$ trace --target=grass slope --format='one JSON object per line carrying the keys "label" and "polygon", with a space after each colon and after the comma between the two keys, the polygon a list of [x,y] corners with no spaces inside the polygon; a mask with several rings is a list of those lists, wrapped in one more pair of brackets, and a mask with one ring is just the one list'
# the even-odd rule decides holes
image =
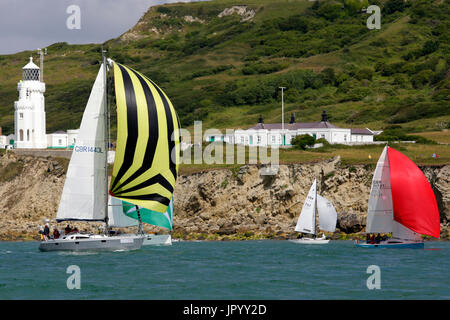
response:
{"label": "grass slope", "polygon": [[[366,2],[357,0],[287,1],[264,0],[254,1],[214,0],[216,1],[163,5],[150,8],[133,28],[124,34],[103,44],[113,59],[126,64],[146,74],[166,91],[178,111],[183,127],[191,128],[194,120],[203,120],[203,128],[235,128],[253,125],[261,113],[267,123],[281,121],[279,86],[285,86],[286,118],[294,111],[298,121],[319,121],[322,110],[327,110],[333,123],[347,127],[368,127],[379,130],[393,124],[399,124],[408,131],[428,131],[449,127],[450,119],[449,41],[450,5],[448,0],[370,1],[382,8],[382,30],[369,30],[366,26],[367,14],[360,12]],[[47,126],[47,132],[78,127],[99,65],[101,44],[75,45],[57,43],[48,47],[45,70]],[[15,54],[0,56],[0,125],[6,134],[13,131],[13,103],[17,98],[16,84],[21,77],[21,69],[33,52],[26,51]],[[247,20],[238,14],[217,17],[224,9],[244,4],[246,13],[255,13],[253,18]]]}

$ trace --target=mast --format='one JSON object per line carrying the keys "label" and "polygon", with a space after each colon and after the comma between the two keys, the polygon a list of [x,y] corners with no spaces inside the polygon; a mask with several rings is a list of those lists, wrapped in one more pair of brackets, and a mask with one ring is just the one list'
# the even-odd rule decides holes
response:
{"label": "mast", "polygon": [[317,210],[317,187],[316,185],[315,195],[314,208],[313,219],[314,227],[313,231],[314,231],[313,235],[316,235],[317,233],[317,225],[316,221],[318,208]]}
{"label": "mast", "polygon": [[103,71],[104,88],[103,99],[104,108],[105,126],[104,134],[105,132],[105,151],[106,155],[105,160],[105,186],[106,184],[105,193],[105,230],[109,229],[108,228],[108,171],[108,159],[109,137],[109,113],[107,101],[107,80],[106,67],[107,69],[106,60],[106,55],[105,57],[106,50],[102,49]]}

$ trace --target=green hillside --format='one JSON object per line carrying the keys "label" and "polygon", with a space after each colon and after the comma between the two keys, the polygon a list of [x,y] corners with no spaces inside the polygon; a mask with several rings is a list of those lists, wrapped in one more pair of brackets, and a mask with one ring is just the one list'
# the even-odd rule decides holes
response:
{"label": "green hillside", "polygon": [[[369,14],[360,11],[369,4],[364,0],[281,1],[275,0],[255,1],[218,0],[205,2],[163,5],[150,8],[135,26],[124,34],[103,44],[108,51],[109,56],[142,72],[159,84],[168,94],[179,114],[183,128],[192,126],[194,120],[204,120],[203,128],[235,128],[253,125],[261,113],[266,122],[281,121],[279,86],[285,86],[286,120],[293,111],[298,121],[318,121],[322,110],[327,110],[331,122],[341,126],[380,129],[397,124],[412,132],[449,128],[450,118],[449,98],[450,94],[449,65],[450,0],[387,0],[371,0],[370,5],[379,5],[382,9],[381,30],[370,30],[365,26]],[[101,57],[101,44],[77,45],[57,43],[48,47],[45,65],[47,132],[78,127]],[[0,56],[0,124],[7,135],[13,130],[14,102],[17,98],[16,84],[21,77],[21,69],[31,53],[37,58],[35,51]],[[224,9],[240,5],[243,14],[223,15]]]}

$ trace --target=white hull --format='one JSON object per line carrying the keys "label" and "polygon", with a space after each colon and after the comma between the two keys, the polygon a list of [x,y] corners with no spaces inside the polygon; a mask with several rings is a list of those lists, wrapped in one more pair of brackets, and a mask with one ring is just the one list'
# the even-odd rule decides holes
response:
{"label": "white hull", "polygon": [[45,252],[52,251],[98,251],[135,250],[140,249],[145,238],[141,235],[122,235],[118,236],[96,235],[75,234],[59,239],[53,239],[41,242],[38,249]]}
{"label": "white hull", "polygon": [[289,241],[300,244],[325,244],[329,243],[330,240],[325,238],[326,237],[318,238],[308,238],[304,237],[306,238],[297,239],[293,239],[289,240]]}
{"label": "white hull", "polygon": [[172,245],[172,240],[171,235],[162,235],[146,234],[144,240],[143,244],[144,246],[149,245]]}

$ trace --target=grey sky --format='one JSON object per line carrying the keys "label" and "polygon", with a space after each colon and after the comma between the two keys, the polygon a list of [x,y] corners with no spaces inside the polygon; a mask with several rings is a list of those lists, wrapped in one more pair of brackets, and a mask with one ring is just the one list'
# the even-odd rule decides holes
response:
{"label": "grey sky", "polygon": [[[57,42],[67,42],[71,44],[94,43],[100,43],[118,36],[126,31],[134,25],[148,8],[154,5],[165,3],[181,2],[181,0],[0,0],[0,54],[14,53],[26,50],[35,50]],[[66,11],[70,5],[76,5],[80,7],[81,15],[81,29],[67,29],[66,22],[70,15]]]}

